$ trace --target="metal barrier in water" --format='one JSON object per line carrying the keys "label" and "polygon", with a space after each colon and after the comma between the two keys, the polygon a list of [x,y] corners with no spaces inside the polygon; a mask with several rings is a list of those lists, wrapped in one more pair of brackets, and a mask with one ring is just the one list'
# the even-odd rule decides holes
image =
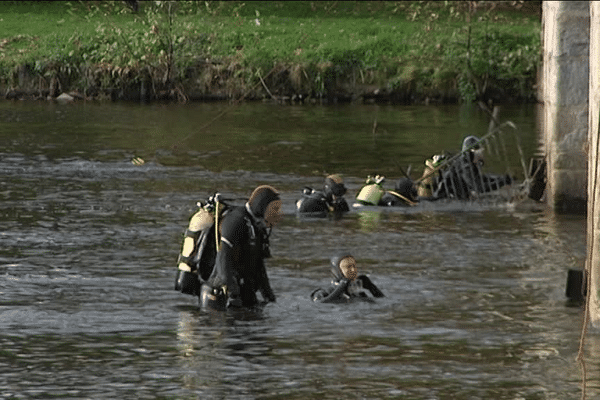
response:
{"label": "metal barrier in water", "polygon": [[[499,107],[490,112],[483,104],[483,109],[489,112],[491,119],[488,132],[480,138],[472,136],[466,138],[461,150],[458,154],[445,153],[435,156],[426,163],[427,167],[422,176],[414,182],[419,187],[421,195],[428,192],[420,190],[426,185],[432,198],[450,198],[462,200],[486,200],[507,202],[519,202],[529,198],[539,202],[544,194],[546,182],[546,164],[543,156],[535,157],[527,162],[523,151],[521,133],[515,124],[510,121],[499,122],[498,117]],[[486,164],[504,165],[503,175],[484,173],[482,169],[485,152]],[[516,172],[510,158],[514,161],[514,155],[518,155],[521,173]],[[523,180],[518,182],[516,176],[524,176]]]}

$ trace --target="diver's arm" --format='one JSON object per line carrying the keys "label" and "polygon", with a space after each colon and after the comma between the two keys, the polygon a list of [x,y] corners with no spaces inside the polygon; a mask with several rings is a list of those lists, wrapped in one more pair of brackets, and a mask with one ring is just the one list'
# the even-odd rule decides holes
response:
{"label": "diver's arm", "polygon": [[320,302],[328,295],[327,291],[321,288],[314,290],[311,294],[311,299],[315,302]]}
{"label": "diver's arm", "polygon": [[333,204],[334,210],[338,212],[348,212],[349,210],[349,206],[347,202],[344,198],[338,198]]}
{"label": "diver's arm", "polygon": [[361,280],[363,288],[369,290],[373,296],[377,298],[384,297],[384,295],[379,289],[370,279],[370,278],[365,275],[361,275],[356,278],[360,280]]}
{"label": "diver's arm", "polygon": [[265,268],[264,261],[261,260],[259,268],[259,278],[260,280],[259,285],[259,289],[263,298],[267,302],[275,302],[276,298],[274,293],[270,285],[270,282]]}
{"label": "diver's arm", "polygon": [[328,293],[320,288],[311,295],[312,299],[316,302],[327,303],[332,302],[339,299],[344,293],[347,287],[349,280],[345,278],[336,283],[336,287],[330,292]]}

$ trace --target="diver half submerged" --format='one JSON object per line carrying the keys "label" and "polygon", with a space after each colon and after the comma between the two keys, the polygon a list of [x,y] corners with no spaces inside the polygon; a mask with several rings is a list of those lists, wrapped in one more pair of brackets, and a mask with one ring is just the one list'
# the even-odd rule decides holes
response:
{"label": "diver half submerged", "polygon": [[[311,293],[311,298],[314,302],[327,303],[346,303],[356,301],[373,301],[373,298],[380,298],[385,296],[382,291],[365,275],[358,275],[356,261],[352,255],[346,253],[341,255],[336,256],[331,259],[331,268],[332,278],[331,285],[325,289],[319,288]],[[367,291],[372,295],[370,297]]]}
{"label": "diver half submerged", "polygon": [[474,199],[477,195],[497,190],[504,186],[511,184],[513,180],[508,174],[504,175],[485,174],[482,170],[484,163],[484,149],[480,138],[473,136],[467,136],[463,141],[461,154],[454,156],[448,154],[436,155],[425,162],[426,167],[420,182],[419,193],[422,199],[433,200],[444,198],[450,198],[463,200]]}
{"label": "diver half submerged", "polygon": [[361,205],[382,206],[401,206],[403,207],[416,205],[418,201],[417,194],[417,189],[413,181],[409,178],[401,178],[396,182],[394,190],[386,190],[383,185],[385,181],[385,176],[376,175],[375,177],[369,176],[366,181],[357,194],[356,199],[357,203]]}
{"label": "diver half submerged", "polygon": [[340,215],[349,211],[349,207],[343,196],[346,192],[343,179],[340,175],[328,175],[325,180],[322,192],[309,187],[303,188],[302,197],[296,203],[296,207],[299,214],[304,215],[318,217],[326,217],[329,213]]}

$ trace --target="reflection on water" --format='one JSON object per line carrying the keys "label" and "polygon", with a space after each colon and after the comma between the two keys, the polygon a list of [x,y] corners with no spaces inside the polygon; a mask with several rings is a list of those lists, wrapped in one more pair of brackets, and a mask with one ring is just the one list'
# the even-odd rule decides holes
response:
{"label": "reflection on water", "polygon": [[[442,149],[457,150],[465,133],[486,132],[488,120],[483,113],[468,108],[367,106],[302,107],[249,104],[232,107],[226,104],[162,105],[74,105],[62,107],[38,103],[4,103],[0,105],[0,241],[0,294],[0,398],[291,398],[532,399],[578,398],[582,373],[575,361],[582,317],[580,308],[566,306],[564,291],[567,269],[581,267],[585,252],[585,219],[555,215],[534,203],[480,202],[438,202],[411,208],[357,208],[340,219],[308,219],[295,216],[294,203],[304,186],[320,187],[325,172],[344,172],[351,201],[367,174],[382,173],[392,180],[402,175],[397,167],[411,165],[419,173],[423,160]],[[219,190],[236,205],[262,182],[281,189],[285,218],[273,232],[268,271],[278,301],[261,310],[233,313],[204,312],[197,308],[197,299],[174,291],[175,262],[185,227],[197,201]],[[386,296],[373,304],[336,305],[311,303],[309,293],[329,282],[329,257],[345,248],[357,257],[359,271],[370,275]],[[537,152],[535,108],[505,108],[502,115],[524,130],[526,154]],[[588,336],[588,397],[599,395],[595,340]],[[135,155],[147,161],[141,166],[130,162]],[[224,116],[211,124],[206,123],[226,109]]]}

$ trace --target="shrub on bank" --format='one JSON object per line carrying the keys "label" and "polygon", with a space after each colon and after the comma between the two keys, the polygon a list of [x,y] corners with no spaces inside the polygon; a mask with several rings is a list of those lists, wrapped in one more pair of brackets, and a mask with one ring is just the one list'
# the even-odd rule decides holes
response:
{"label": "shrub on bank", "polygon": [[[124,2],[0,2],[4,30],[0,36],[0,77],[6,89],[53,97],[65,91],[76,91],[87,97],[170,99],[234,98],[371,99],[409,102],[420,101],[454,101],[492,98],[530,100],[535,96],[534,89],[540,56],[540,17],[512,9],[499,11],[493,2],[477,2],[477,8],[470,2],[257,2],[141,1],[135,14]],[[29,24],[18,24],[25,17]]]}

